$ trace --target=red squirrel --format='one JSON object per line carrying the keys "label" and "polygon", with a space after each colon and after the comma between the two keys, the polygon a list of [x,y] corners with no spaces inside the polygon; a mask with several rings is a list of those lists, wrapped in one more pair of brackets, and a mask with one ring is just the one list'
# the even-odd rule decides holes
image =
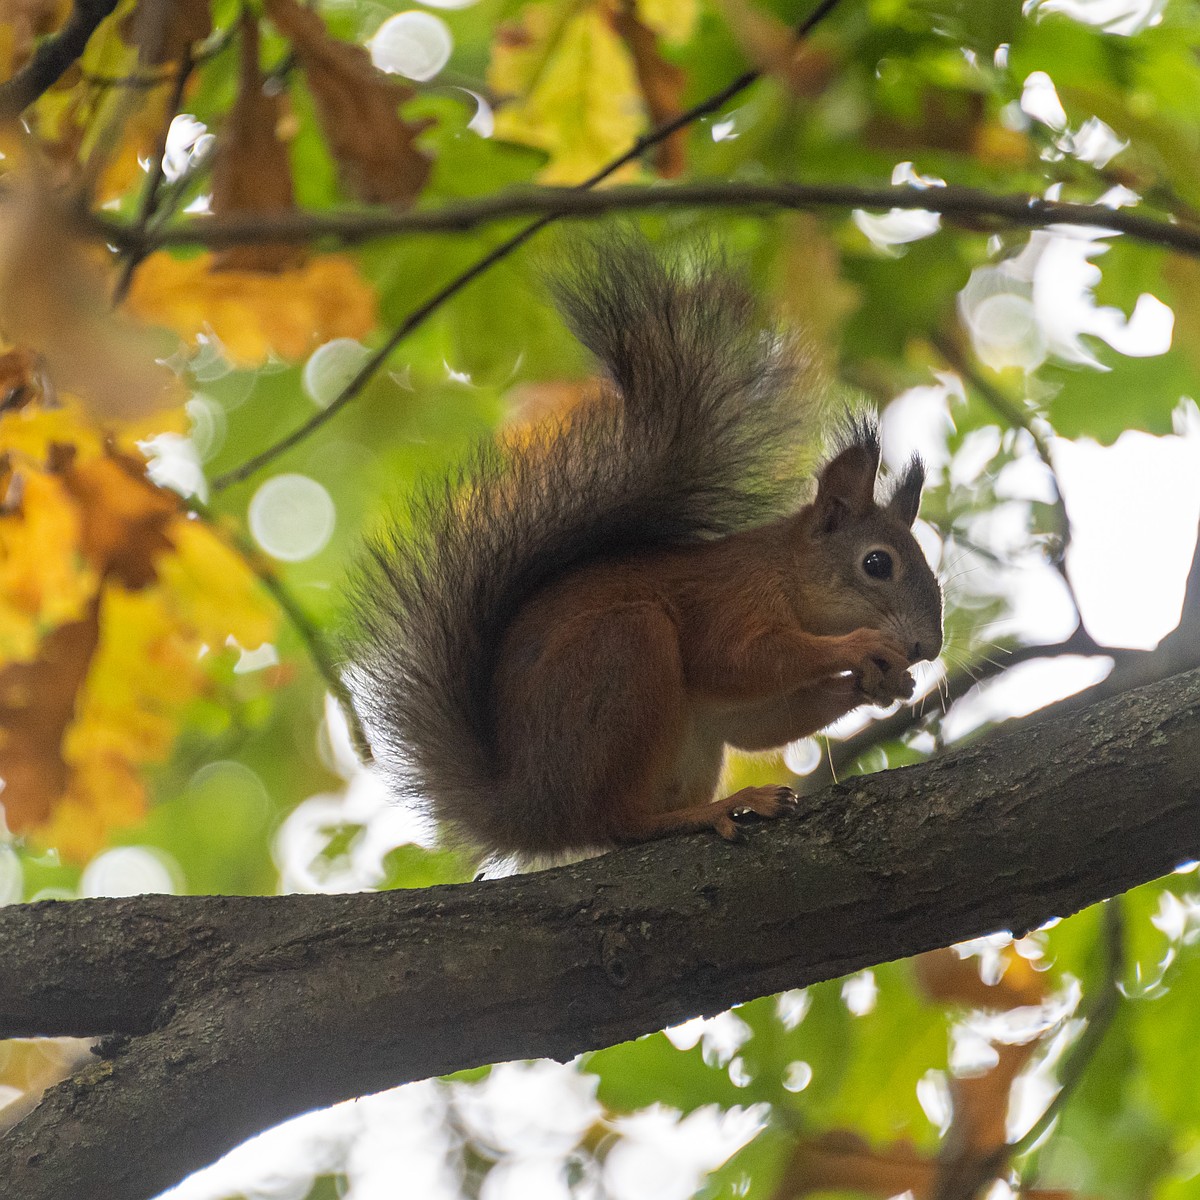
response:
{"label": "red squirrel", "polygon": [[760,323],[751,293],[711,254],[694,263],[666,260],[631,235],[617,235],[576,250],[574,267],[551,285],[567,322],[607,372],[603,395],[517,444],[484,446],[447,482],[423,494],[412,539],[378,538],[358,583],[347,679],[379,763],[401,794],[422,804],[459,839],[494,854],[534,858],[590,850],[706,827],[733,839],[741,810],[773,818],[797,802],[788,787],[750,787],[716,800],[726,747],[759,752],[810,735],[860,705],[912,697],[911,664],[938,656],[942,643],[942,592],[912,533],[925,476],[915,456],[876,500],[880,445],[874,418],[850,418],[816,478],[815,498],[803,504],[805,451],[812,443],[824,389],[800,342]]}

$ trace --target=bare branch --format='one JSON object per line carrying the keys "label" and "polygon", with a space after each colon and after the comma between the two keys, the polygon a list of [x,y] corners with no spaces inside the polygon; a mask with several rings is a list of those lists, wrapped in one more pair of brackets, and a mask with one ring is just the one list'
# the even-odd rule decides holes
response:
{"label": "bare branch", "polygon": [[829,183],[764,183],[719,181],[656,186],[632,185],[592,191],[575,188],[516,188],[483,198],[428,210],[398,212],[371,210],[325,213],[292,212],[263,217],[196,218],[144,233],[127,224],[97,215],[89,218],[88,229],[119,249],[149,251],[158,248],[199,245],[215,248],[246,244],[331,242],[352,244],[379,238],[440,232],[463,232],[520,216],[539,216],[547,220],[593,218],[617,212],[663,208],[708,208],[817,211],[857,209],[932,210],[957,227],[983,232],[1067,225],[1111,231],[1192,256],[1200,255],[1200,227],[1100,205],[1055,201],[1021,193],[1000,194],[959,186],[925,189],[908,186],[869,186]]}

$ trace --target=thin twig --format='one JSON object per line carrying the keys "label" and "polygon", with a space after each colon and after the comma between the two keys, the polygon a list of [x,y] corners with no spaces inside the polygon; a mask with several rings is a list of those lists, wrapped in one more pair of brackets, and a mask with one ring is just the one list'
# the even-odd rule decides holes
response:
{"label": "thin twig", "polygon": [[[1052,1101],[1031,1128],[1011,1148],[1010,1153],[1015,1156],[1027,1153],[1037,1144],[1056,1121],[1084,1076],[1118,1010],[1121,998],[1119,986],[1125,963],[1124,917],[1120,897],[1114,897],[1105,903],[1103,910],[1104,975],[1099,988],[1085,1014],[1086,1027],[1064,1059],[1058,1073],[1060,1088]],[[1022,1182],[1030,1186],[1034,1181],[1032,1176]]]}
{"label": "thin twig", "polygon": [[[1081,626],[1070,637],[1058,643],[1025,645],[1008,648],[996,648],[996,659],[989,658],[951,676],[941,690],[942,701],[948,708],[981,684],[1024,662],[1068,656],[1100,656],[1114,658],[1117,662],[1154,653],[1099,645]],[[912,705],[902,707],[892,714],[875,721],[850,737],[828,741],[828,762],[824,759],[813,772],[803,778],[801,789],[805,794],[818,790],[833,781],[863,755],[889,741],[894,741],[931,718],[933,714],[925,710],[925,705],[937,695],[931,692]]]}
{"label": "thin twig", "polygon": [[1072,540],[1072,526],[1048,440],[1025,411],[973,365],[952,336],[936,330],[931,336],[932,344],[948,365],[974,389],[994,412],[1013,428],[1024,430],[1032,439],[1038,456],[1048,470],[1055,495],[1054,506],[1059,527],[1060,541],[1051,556],[1050,562],[1062,580],[1080,623],[1083,619],[1078,597],[1066,564],[1066,556]]}
{"label": "thin twig", "polygon": [[[558,218],[558,212],[547,212],[493,249],[409,314],[330,404],[292,432],[258,454],[213,481],[213,490],[220,490],[243,480],[309,436],[355,399],[399,344],[447,301]],[[640,138],[625,152],[572,190],[577,194],[584,193],[680,129],[718,109],[758,78],[760,73],[755,70],[744,73],[723,89]],[[799,27],[795,39],[801,40],[836,6],[839,0],[821,0]]]}
{"label": "thin twig", "polygon": [[38,45],[33,55],[17,73],[0,85],[0,119],[16,118],[57,82],[82,54],[92,35],[103,21],[116,8],[117,0],[75,0],[71,13],[61,30]]}
{"label": "thin twig", "polygon": [[[107,75],[82,71],[82,81],[100,92],[118,88],[133,90],[151,90],[171,82],[176,76],[175,69],[166,69],[156,72],[136,72],[124,75]],[[232,25],[220,31],[217,37],[207,39],[191,57],[193,68],[200,66],[216,57],[231,45],[237,26]]]}
{"label": "thin twig", "polygon": [[119,248],[153,249],[174,246],[222,247],[267,242],[299,243],[328,242],[350,245],[378,238],[445,232],[462,232],[516,217],[539,215],[544,222],[562,219],[587,219],[615,212],[661,208],[709,208],[818,211],[829,209],[898,209],[936,212],[953,225],[982,233],[1015,228],[1034,229],[1060,225],[1106,230],[1193,256],[1200,256],[1200,227],[1100,205],[1046,200],[1023,193],[996,194],[970,187],[917,188],[909,185],[869,186],[834,183],[707,181],[673,185],[632,185],[589,191],[600,175],[577,187],[519,187],[479,199],[418,211],[361,210],[327,213],[288,212],[263,216],[202,217],[141,234],[130,225],[98,215],[88,218],[88,230]]}
{"label": "thin twig", "polygon": [[267,563],[258,549],[240,529],[220,523],[204,504],[195,498],[189,498],[185,502],[189,510],[205,523],[219,538],[236,551],[289,620],[304,644],[309,656],[329,691],[334,696],[346,720],[352,744],[361,762],[368,766],[374,761],[370,744],[339,671],[334,656],[321,631],[309,617],[291,591],[281,580],[271,564]]}
{"label": "thin twig", "polygon": [[[165,178],[165,155],[171,127],[180,109],[185,88],[194,66],[189,48],[185,50],[175,73],[171,95],[168,102],[164,119],[137,215],[135,227],[144,234],[156,213],[161,188]],[[125,298],[136,270],[147,254],[146,250],[130,249],[127,253],[113,292],[113,306],[118,306]]]}

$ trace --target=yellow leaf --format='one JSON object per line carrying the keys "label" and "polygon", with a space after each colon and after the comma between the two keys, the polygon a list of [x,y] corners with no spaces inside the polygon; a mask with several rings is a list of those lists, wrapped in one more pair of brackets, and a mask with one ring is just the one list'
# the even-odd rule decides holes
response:
{"label": "yellow leaf", "polygon": [[638,20],[664,40],[677,43],[685,41],[691,36],[695,26],[698,9],[697,0],[634,0],[634,11]]}
{"label": "yellow leaf", "polygon": [[304,359],[315,347],[337,337],[362,338],[375,326],[377,301],[373,288],[362,278],[352,260],[340,255],[325,255],[277,274],[232,270],[213,272],[211,255],[179,260],[164,252],[157,252],[144,261],[134,278],[125,306],[140,317],[169,327],[194,345],[200,335],[217,339],[229,360],[239,366],[258,366],[274,356],[292,360]]}
{"label": "yellow leaf", "polygon": [[190,704],[213,687],[210,665],[231,638],[252,649],[274,636],[276,613],[251,569],[208,527],[184,514],[177,496],[150,483],[142,456],[120,449],[108,431],[88,422],[78,400],[67,395],[56,408],[32,399],[0,416],[0,495],[7,497],[0,516],[0,807],[8,827],[77,860],[95,854],[112,828],[138,819],[147,803],[143,769],[168,757]]}
{"label": "yellow leaf", "polygon": [[[607,13],[596,5],[566,11],[547,3],[534,3],[523,9],[519,24],[501,32],[494,45],[488,83],[498,92],[515,98],[496,112],[496,136],[545,150],[550,159],[537,178],[548,184],[578,184],[630,146],[646,123],[632,56],[613,28]],[[637,172],[635,163],[611,177],[615,180]]]}
{"label": "yellow leaf", "polygon": [[0,662],[27,662],[37,655],[40,637],[47,629],[82,618],[86,604],[98,586],[98,573],[79,554],[81,523],[78,509],[60,481],[46,473],[26,473],[19,482],[10,475],[5,482],[19,494],[19,501],[0,515]]}

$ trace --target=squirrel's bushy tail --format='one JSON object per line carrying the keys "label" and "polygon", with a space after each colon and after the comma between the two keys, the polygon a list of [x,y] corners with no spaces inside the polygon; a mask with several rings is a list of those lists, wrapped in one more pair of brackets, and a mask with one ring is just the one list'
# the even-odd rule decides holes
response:
{"label": "squirrel's bushy tail", "polygon": [[356,632],[349,641],[347,679],[379,763],[402,796],[415,800],[466,841],[495,847],[506,822],[488,813],[504,802],[495,765],[490,697],[495,658],[502,636],[522,603],[550,581],[589,561],[700,540],[751,526],[795,507],[819,430],[823,387],[802,346],[759,322],[753,297],[711,252],[687,261],[666,261],[633,236],[607,237],[574,249],[574,265],[551,286],[571,330],[596,354],[610,379],[600,399],[543,428],[522,444],[480,447],[452,478],[419,498],[412,538],[386,534],[373,542],[352,596]]}

